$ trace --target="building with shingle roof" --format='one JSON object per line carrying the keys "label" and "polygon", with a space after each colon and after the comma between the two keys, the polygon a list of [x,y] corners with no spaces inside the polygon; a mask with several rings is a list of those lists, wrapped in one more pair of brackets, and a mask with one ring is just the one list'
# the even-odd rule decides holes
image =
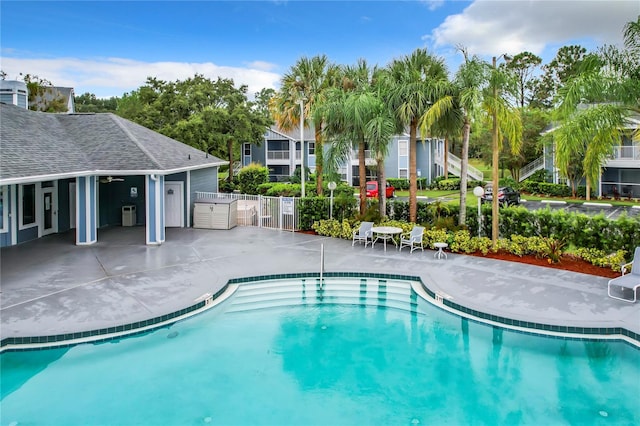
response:
{"label": "building with shingle roof", "polygon": [[133,224],[147,226],[147,244],[158,244],[164,242],[164,226],[190,226],[193,200],[196,191],[217,192],[217,168],[227,162],[110,113],[88,114],[54,114],[30,111],[13,105],[0,104],[0,246],[14,245],[57,232],[63,232],[76,228],[76,244],[90,244],[97,241],[97,227],[122,225],[124,208],[135,213]]}

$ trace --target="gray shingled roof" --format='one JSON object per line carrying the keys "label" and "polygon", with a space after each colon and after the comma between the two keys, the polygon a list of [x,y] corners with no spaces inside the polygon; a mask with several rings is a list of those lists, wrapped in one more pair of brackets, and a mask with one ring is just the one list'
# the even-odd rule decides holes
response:
{"label": "gray shingled roof", "polygon": [[29,111],[12,105],[0,104],[0,183],[15,183],[41,176],[47,180],[76,175],[94,175],[145,174],[152,173],[165,174],[226,164],[227,162],[110,113],[90,114],[53,114]]}

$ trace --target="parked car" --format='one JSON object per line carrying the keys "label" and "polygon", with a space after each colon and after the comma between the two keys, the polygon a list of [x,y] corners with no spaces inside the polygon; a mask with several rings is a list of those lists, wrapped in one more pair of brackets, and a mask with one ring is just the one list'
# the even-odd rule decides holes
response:
{"label": "parked car", "polygon": [[[502,205],[516,205],[520,203],[520,192],[512,187],[504,186],[506,187],[500,187],[498,191],[498,202]],[[491,184],[487,184],[484,189],[484,194],[481,199],[483,203],[485,202],[490,203],[493,199],[493,192]]]}
{"label": "parked car", "polygon": [[[366,184],[366,196],[376,198],[378,197],[378,181],[368,181]],[[386,184],[386,198],[393,198],[395,195],[395,188],[388,181]]]}

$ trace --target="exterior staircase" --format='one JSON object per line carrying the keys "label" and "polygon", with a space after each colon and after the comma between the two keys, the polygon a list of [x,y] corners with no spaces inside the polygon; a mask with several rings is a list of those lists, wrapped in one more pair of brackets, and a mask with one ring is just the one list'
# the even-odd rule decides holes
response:
{"label": "exterior staircase", "polygon": [[234,162],[233,163],[233,172],[234,176],[237,176],[239,172],[242,168],[242,165],[240,161],[236,161]]}
{"label": "exterior staircase", "polygon": [[[448,172],[449,172],[456,176],[461,176],[461,159],[453,154],[448,152]],[[475,180],[480,181],[484,181],[484,176],[483,172],[476,168],[468,164],[467,176]],[[439,166],[444,167],[444,160],[443,155],[436,154],[435,161]]]}
{"label": "exterior staircase", "polygon": [[544,168],[544,157],[542,156],[531,162],[520,169],[520,173],[519,180],[520,182],[524,180],[529,177],[537,171]]}

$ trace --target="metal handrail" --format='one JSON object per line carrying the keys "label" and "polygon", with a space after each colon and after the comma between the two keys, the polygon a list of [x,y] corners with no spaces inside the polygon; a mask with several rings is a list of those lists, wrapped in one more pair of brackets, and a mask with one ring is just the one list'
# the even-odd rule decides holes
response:
{"label": "metal handrail", "polygon": [[320,268],[320,288],[322,291],[323,287],[323,282],[324,262],[324,246],[325,245],[321,244],[320,255],[321,253]]}
{"label": "metal handrail", "polygon": [[[448,163],[449,168],[452,173],[460,176],[461,172],[461,159],[453,154],[449,152],[447,157]],[[474,167],[467,163],[467,175],[476,180],[481,181],[484,179],[484,173],[480,170]],[[437,165],[444,166],[444,161],[443,154],[437,152],[435,157]]]}
{"label": "metal handrail", "polygon": [[522,181],[530,176],[538,170],[542,169],[544,166],[544,158],[545,157],[541,156],[521,168],[520,171],[519,181]]}

